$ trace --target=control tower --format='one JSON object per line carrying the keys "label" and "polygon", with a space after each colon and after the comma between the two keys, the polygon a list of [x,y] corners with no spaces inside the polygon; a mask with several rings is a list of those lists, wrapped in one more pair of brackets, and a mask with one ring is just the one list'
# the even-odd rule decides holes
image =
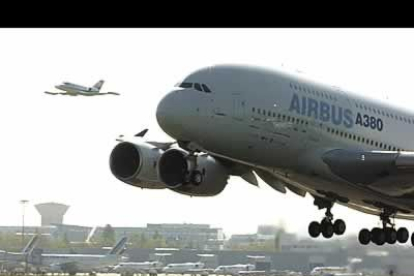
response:
{"label": "control tower", "polygon": [[37,209],[41,216],[41,226],[45,226],[55,224],[63,224],[63,220],[64,214],[65,214],[69,207],[69,206],[62,204],[56,203],[50,202],[52,203],[44,203],[35,205],[36,209]]}

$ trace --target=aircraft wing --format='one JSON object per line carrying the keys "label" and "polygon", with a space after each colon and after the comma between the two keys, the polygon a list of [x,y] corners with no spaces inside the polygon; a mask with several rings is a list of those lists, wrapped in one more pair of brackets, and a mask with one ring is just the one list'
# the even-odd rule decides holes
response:
{"label": "aircraft wing", "polygon": [[65,95],[69,93],[59,92],[53,92],[45,91],[44,93],[52,95],[59,95],[60,94],[61,95]]}
{"label": "aircraft wing", "polygon": [[414,198],[414,152],[377,151],[363,151],[339,149],[330,150],[322,154],[322,160],[329,168],[332,173],[341,178],[351,183],[361,185],[384,194],[395,197],[399,197]]}

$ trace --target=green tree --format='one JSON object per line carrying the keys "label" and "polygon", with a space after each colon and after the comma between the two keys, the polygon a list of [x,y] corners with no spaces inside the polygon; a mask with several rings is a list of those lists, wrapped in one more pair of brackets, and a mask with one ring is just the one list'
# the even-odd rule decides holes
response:
{"label": "green tree", "polygon": [[107,224],[104,228],[102,234],[102,240],[105,246],[109,246],[114,244],[115,242],[115,231],[111,225],[109,224]]}

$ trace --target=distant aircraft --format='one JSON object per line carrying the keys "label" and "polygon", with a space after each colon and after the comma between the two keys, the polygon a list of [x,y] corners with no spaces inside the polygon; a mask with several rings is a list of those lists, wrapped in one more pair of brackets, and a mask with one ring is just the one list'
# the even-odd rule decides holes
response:
{"label": "distant aircraft", "polygon": [[25,263],[32,252],[38,241],[39,237],[38,235],[34,235],[27,245],[23,248],[21,252],[14,252],[0,251],[0,265],[8,271],[10,272],[15,270],[19,268],[24,268],[25,264]]}
{"label": "distant aircraft", "polygon": [[256,268],[255,267],[253,264],[237,264],[233,265],[223,265],[219,266],[213,271],[215,274],[224,275],[240,275],[241,272],[252,271]]}
{"label": "distant aircraft", "polygon": [[109,95],[120,95],[119,93],[113,92],[109,92],[101,93],[100,90],[104,83],[104,80],[99,80],[95,85],[91,87],[87,87],[75,84],[68,82],[64,82],[60,85],[56,85],[55,88],[65,91],[66,92],[51,92],[45,91],[46,94],[56,95],[60,94],[61,95],[66,95],[75,96],[79,95],[86,96]]}
{"label": "distant aircraft", "polygon": [[120,256],[124,251],[127,238],[123,236],[116,244],[106,255],[90,254],[42,254],[42,261],[43,265],[49,266],[51,271],[58,271],[74,275],[77,273],[92,273],[100,271],[104,271],[110,267],[112,267],[122,261],[126,261],[128,258]]}
{"label": "distant aircraft", "polygon": [[162,272],[166,274],[204,274],[208,272],[210,270],[205,268],[205,264],[201,262],[188,262],[184,263],[175,263],[169,264],[162,269]]}
{"label": "distant aircraft", "polygon": [[122,262],[115,266],[111,272],[118,273],[119,273],[123,276],[138,274],[156,274],[161,271],[163,267],[163,263],[159,261],[147,261],[145,262]]}

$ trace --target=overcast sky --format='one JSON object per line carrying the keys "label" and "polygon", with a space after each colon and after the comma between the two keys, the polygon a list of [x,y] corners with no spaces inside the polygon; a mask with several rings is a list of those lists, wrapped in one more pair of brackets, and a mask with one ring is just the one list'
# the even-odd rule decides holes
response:
{"label": "overcast sky", "polygon": [[[0,205],[0,225],[21,225],[22,215],[21,198],[30,200],[26,210],[25,225],[40,225],[40,217],[33,204],[52,201],[71,205],[64,219],[64,223],[93,226],[110,223],[114,226],[144,226],[148,223],[208,223],[215,227],[222,227],[226,234],[255,232],[258,224],[283,223],[288,231],[307,236],[308,222],[323,218],[323,212],[313,206],[311,197],[301,198],[291,193],[280,194],[262,182],[259,189],[237,178],[232,178],[230,183],[219,196],[207,198],[192,198],[166,190],[144,190],[124,184],[113,177],[109,168],[109,154],[116,143],[115,138],[120,134],[134,134],[145,128],[150,129],[146,137],[152,140],[171,140],[158,126],[155,117],[155,109],[158,102],[176,83],[193,71],[201,67],[223,63],[237,63],[257,65],[290,70],[299,70],[320,81],[375,98],[384,99],[411,109],[414,102],[414,30],[408,29],[0,29],[1,122],[0,165],[0,182],[2,186]],[[53,96],[44,94],[44,90],[55,91],[54,86],[63,80],[91,86],[100,79],[106,80],[102,90],[120,92],[122,96],[83,97]],[[355,234],[360,228],[378,226],[379,219],[336,205],[333,209],[336,218],[343,218],[347,223],[347,233]],[[414,229],[414,223],[401,221],[398,225]]]}

